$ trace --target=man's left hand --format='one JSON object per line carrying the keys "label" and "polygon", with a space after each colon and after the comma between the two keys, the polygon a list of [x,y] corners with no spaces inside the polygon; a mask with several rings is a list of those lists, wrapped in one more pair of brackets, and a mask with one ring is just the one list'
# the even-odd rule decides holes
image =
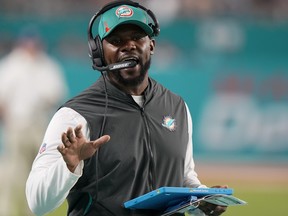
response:
{"label": "man's left hand", "polygon": [[[225,212],[227,209],[227,207],[225,206],[221,206],[213,204],[203,201],[202,200],[199,206],[200,209],[208,216],[218,216]],[[214,186],[211,188],[228,188],[228,186],[226,185],[224,186]]]}

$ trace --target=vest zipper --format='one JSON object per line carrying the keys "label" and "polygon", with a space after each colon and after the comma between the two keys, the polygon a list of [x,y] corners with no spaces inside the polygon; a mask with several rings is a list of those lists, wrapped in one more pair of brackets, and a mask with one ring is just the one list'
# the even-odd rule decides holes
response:
{"label": "vest zipper", "polygon": [[155,180],[154,182],[155,175],[154,160],[154,156],[151,145],[151,137],[150,130],[148,125],[146,116],[144,111],[144,107],[141,107],[141,114],[143,118],[147,134],[148,139],[148,143],[146,143],[146,147],[149,153],[149,180],[149,190],[151,191],[155,189]]}

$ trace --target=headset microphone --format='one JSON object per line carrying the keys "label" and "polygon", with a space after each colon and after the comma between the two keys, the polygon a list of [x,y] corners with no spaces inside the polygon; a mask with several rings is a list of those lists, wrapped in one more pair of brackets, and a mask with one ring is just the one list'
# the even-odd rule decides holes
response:
{"label": "headset microphone", "polygon": [[130,61],[126,61],[117,63],[110,64],[104,67],[99,67],[95,65],[91,66],[94,68],[92,69],[98,70],[102,72],[103,71],[112,71],[124,69],[129,68],[135,67],[138,63],[137,61],[133,60],[128,60]]}
{"label": "headset microphone", "polygon": [[116,63],[108,65],[108,71],[118,70],[122,69],[135,67],[137,64],[138,63],[134,60],[129,60],[131,61],[126,61],[118,63]]}

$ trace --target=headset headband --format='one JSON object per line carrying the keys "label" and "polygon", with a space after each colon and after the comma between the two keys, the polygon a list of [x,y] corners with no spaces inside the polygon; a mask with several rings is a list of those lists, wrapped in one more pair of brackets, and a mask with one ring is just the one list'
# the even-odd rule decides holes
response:
{"label": "headset headband", "polygon": [[152,11],[139,4],[139,3],[127,0],[122,0],[120,1],[116,1],[109,3],[99,10],[91,19],[89,23],[88,30],[88,40],[94,40],[95,36],[94,38],[92,31],[93,25],[95,21],[100,15],[113,8],[117,6],[124,5],[128,5],[140,8],[146,12],[151,18],[153,20],[154,24],[149,24],[150,26],[153,30],[153,35],[151,36],[158,36],[160,32],[159,22],[158,21],[156,17]]}

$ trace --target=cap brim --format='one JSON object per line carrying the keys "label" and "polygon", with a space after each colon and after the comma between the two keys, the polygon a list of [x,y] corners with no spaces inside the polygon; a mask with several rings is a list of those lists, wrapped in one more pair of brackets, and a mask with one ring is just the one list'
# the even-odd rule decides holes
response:
{"label": "cap brim", "polygon": [[118,24],[110,28],[110,31],[109,31],[104,34],[103,34],[101,39],[104,39],[106,37],[118,27],[125,24],[133,24],[138,26],[143,29],[145,33],[149,36],[151,36],[153,33],[153,29],[151,27],[144,23],[140,21],[136,20],[123,20],[122,22],[116,23]]}

